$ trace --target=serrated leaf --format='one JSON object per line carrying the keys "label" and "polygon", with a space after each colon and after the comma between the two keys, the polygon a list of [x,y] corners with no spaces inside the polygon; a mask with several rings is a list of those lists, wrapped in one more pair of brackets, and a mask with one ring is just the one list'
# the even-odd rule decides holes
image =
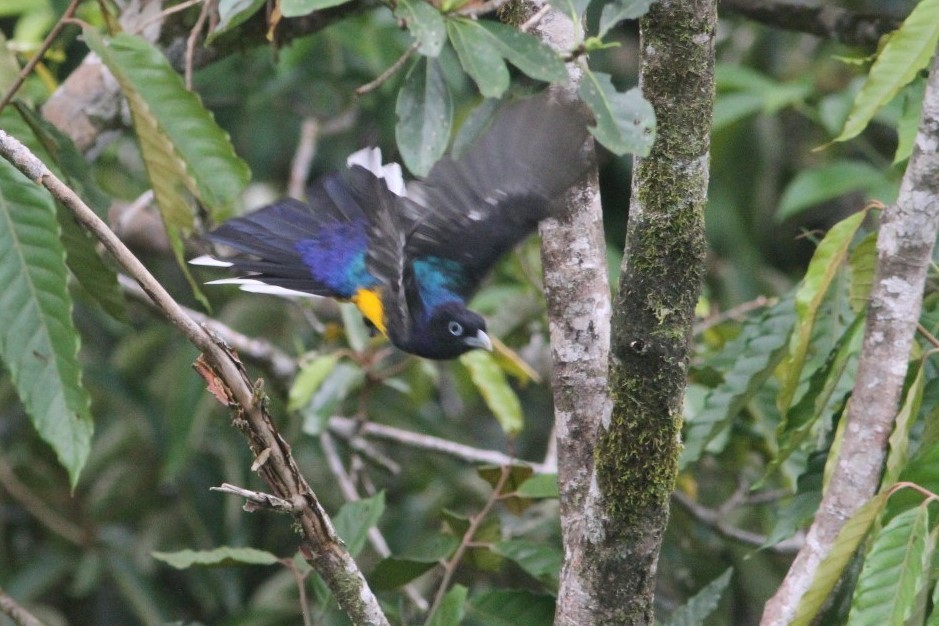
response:
{"label": "serrated leaf", "polygon": [[860,134],[866,127],[877,111],[889,102],[927,66],[939,41],[939,0],[921,0],[913,9],[897,30],[892,33],[871,67],[867,78],[856,98],[843,130],[834,141],[846,141]]}
{"label": "serrated leaf", "polygon": [[597,122],[596,126],[589,127],[591,134],[604,146],[615,154],[622,155],[628,152],[642,156],[648,155],[655,138],[655,114],[651,104],[644,99],[638,87],[625,92],[618,92],[612,84],[611,75],[593,72],[588,69],[584,73],[579,89],[579,95],[592,111]]}
{"label": "serrated leaf", "polygon": [[521,484],[517,491],[518,496],[536,499],[551,498],[559,498],[559,492],[557,478],[557,474],[538,474],[530,478]]}
{"label": "serrated leaf", "polygon": [[350,554],[354,557],[363,549],[367,536],[368,530],[377,524],[385,510],[385,499],[384,490],[372,497],[349,502],[343,505],[333,519],[335,529],[346,545]]}
{"label": "serrated leaf", "polygon": [[795,615],[789,626],[807,626],[812,623],[817,613],[840,578],[842,573],[874,521],[883,509],[887,500],[887,494],[883,493],[874,496],[863,505],[845,522],[831,548],[820,563],[810,586],[799,602]]}
{"label": "serrated leaf", "polygon": [[466,587],[456,584],[445,595],[440,605],[427,622],[427,626],[458,626],[464,615],[464,607],[468,592]]}
{"label": "serrated leaf", "polygon": [[78,361],[79,337],[71,318],[72,306],[67,291],[67,276],[64,251],[59,241],[59,229],[52,200],[45,191],[27,179],[5,160],[0,159],[0,285],[0,356],[9,372],[16,391],[41,438],[50,444],[69,476],[73,488],[88,456],[93,428],[89,397],[81,381],[81,369]]}
{"label": "serrated leaf", "polygon": [[487,626],[550,626],[553,622],[556,602],[552,596],[521,590],[499,590],[482,593],[471,598],[467,606],[468,613]]}
{"label": "serrated leaf", "polygon": [[151,552],[151,557],[164,562],[177,569],[185,569],[195,566],[204,566],[227,567],[241,565],[270,565],[278,563],[280,559],[275,555],[269,552],[248,547],[232,547],[225,546],[214,549],[194,551],[189,549],[173,552]]}
{"label": "serrated leaf", "polygon": [[568,76],[565,64],[556,51],[533,36],[508,25],[492,21],[477,22],[491,35],[491,45],[507,60],[528,76],[546,82],[562,82],[567,80]]}
{"label": "serrated leaf", "polygon": [[304,16],[318,10],[329,8],[344,4],[350,0],[280,0],[280,7],[282,16],[287,18]]}
{"label": "serrated leaf", "polygon": [[827,233],[816,249],[802,282],[797,290],[795,300],[795,308],[798,320],[792,339],[777,403],[781,413],[785,414],[789,408],[798,385],[807,356],[813,327],[820,307],[837,273],[845,259],[854,236],[866,216],[866,211],[860,211],[836,224]]}
{"label": "serrated leaf", "polygon": [[510,75],[501,55],[494,46],[494,39],[477,21],[464,18],[451,18],[446,21],[448,37],[464,69],[477,85],[481,94],[487,98],[500,98],[508,87],[510,82]]}
{"label": "serrated leaf", "polygon": [[927,578],[928,569],[934,549],[928,540],[929,528],[928,506],[922,505],[898,514],[882,529],[878,532],[867,555],[856,586],[848,619],[848,626],[881,626],[885,624],[904,624],[915,608],[915,602],[921,588]]}
{"label": "serrated leaf", "polygon": [[621,21],[638,19],[648,11],[654,0],[615,0],[604,5],[601,13],[597,35],[598,38],[602,38],[615,26]]}
{"label": "serrated leaf", "polygon": [[728,356],[728,366],[722,382],[707,393],[700,411],[687,418],[683,449],[679,463],[682,469],[699,459],[706,447],[721,431],[729,426],[739,413],[772,375],[776,367],[785,356],[785,351],[795,320],[791,297],[787,297],[745,322],[738,336],[726,344],[720,354]]}
{"label": "serrated leaf", "polygon": [[726,571],[703,588],[683,605],[674,611],[664,626],[696,626],[703,623],[717,607],[723,594],[731,579],[733,568],[728,568]]}
{"label": "serrated leaf", "polygon": [[219,18],[218,23],[209,35],[206,40],[207,45],[211,44],[217,37],[233,29],[243,23],[260,10],[265,4],[267,0],[219,0],[218,6]]}
{"label": "serrated leaf", "polygon": [[332,372],[338,362],[338,354],[328,354],[319,356],[307,364],[303,365],[293,381],[288,396],[288,410],[294,411],[306,406],[327,376]]}
{"label": "serrated leaf", "polygon": [[446,26],[443,17],[437,9],[423,0],[399,0],[394,12],[395,17],[404,21],[408,30],[419,44],[418,52],[424,56],[435,57],[439,55],[447,36]]}
{"label": "serrated leaf", "polygon": [[412,66],[398,95],[396,106],[397,123],[395,130],[397,143],[404,161],[410,171],[415,175],[424,176],[443,154],[448,143],[453,119],[453,107],[450,92],[438,62],[434,59],[420,58]]}
{"label": "serrated leaf", "polygon": [[553,589],[557,589],[559,572],[563,559],[563,553],[560,548],[543,542],[536,542],[517,539],[502,541],[495,543],[492,550],[519,565],[524,571]]}
{"label": "serrated leaf", "polygon": [[460,361],[467,369],[474,384],[478,389],[487,405],[507,435],[511,437],[521,432],[524,423],[522,409],[518,397],[507,381],[503,371],[490,353],[475,349],[460,356]]}
{"label": "serrated leaf", "polygon": [[838,160],[827,164],[817,169],[808,169],[800,171],[786,187],[780,200],[775,219],[780,222],[792,217],[809,208],[853,191],[865,191],[869,197],[874,197],[888,204],[894,199],[896,184],[889,180],[882,170],[862,161]]}

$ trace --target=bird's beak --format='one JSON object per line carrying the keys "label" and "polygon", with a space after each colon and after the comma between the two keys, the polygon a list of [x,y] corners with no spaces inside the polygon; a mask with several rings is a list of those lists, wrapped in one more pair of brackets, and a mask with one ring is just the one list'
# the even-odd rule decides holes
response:
{"label": "bird's beak", "polygon": [[476,336],[466,338],[464,341],[465,345],[475,348],[480,348],[491,352],[493,349],[493,345],[489,336],[483,331],[479,330]]}

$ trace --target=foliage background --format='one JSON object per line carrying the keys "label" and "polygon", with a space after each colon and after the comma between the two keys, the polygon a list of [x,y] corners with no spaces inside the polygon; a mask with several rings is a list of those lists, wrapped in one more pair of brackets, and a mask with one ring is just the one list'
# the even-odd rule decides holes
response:
{"label": "foliage background", "polygon": [[[775,357],[795,323],[788,294],[803,276],[824,232],[874,199],[887,203],[895,197],[904,162],[894,162],[897,148],[923,94],[921,78],[886,107],[860,137],[816,151],[840,132],[866,69],[852,62],[873,52],[729,16],[721,19],[707,232],[711,253],[686,409],[690,445],[659,567],[658,615],[666,616],[732,566],[734,575],[708,624],[754,624],[792,559],[791,542],[757,552],[756,546],[789,538],[811,515],[850,375],[835,380],[830,402],[806,421],[808,436],[792,444],[792,455],[782,462],[777,395],[787,375]],[[74,492],[50,448],[37,437],[6,376],[0,379],[0,586],[52,624],[201,622],[215,624],[300,624],[296,584],[289,568],[277,565],[173,570],[151,552],[247,545],[292,558],[298,539],[284,519],[268,514],[245,514],[236,499],[207,491],[223,482],[257,488],[243,442],[190,368],[196,352],[140,305],[128,305],[126,321],[116,321],[76,286],[74,319],[83,337],[81,360],[96,422],[92,453]],[[236,210],[252,209],[283,194],[304,120],[338,120],[354,111],[354,122],[318,140],[312,176],[339,168],[350,151],[373,144],[394,155],[395,100],[403,75],[358,99],[351,93],[390,66],[412,43],[387,8],[378,7],[277,49],[261,46],[234,54],[195,73],[195,88],[252,169],[252,182]],[[439,365],[394,357],[374,371],[400,370],[388,378],[363,378],[350,359],[329,375],[310,405],[288,412],[283,386],[268,381],[283,433],[328,511],[339,511],[344,503],[318,437],[330,415],[357,416],[541,463],[551,436],[551,395],[546,383],[512,379],[526,421],[519,436],[510,440],[461,363]],[[395,554],[420,552],[458,523],[445,510],[467,517],[480,510],[491,491],[472,464],[405,445],[376,443],[400,469],[392,473],[365,459],[360,476],[387,502],[379,526]],[[366,365],[382,347],[361,339],[357,321],[329,303],[295,303],[217,289],[205,289],[214,317],[248,335],[268,339],[305,363],[351,346]],[[474,303],[495,333],[547,379],[549,359],[536,244],[530,241],[500,265]],[[199,308],[152,213],[128,218],[126,208],[149,186],[133,138],[125,132],[94,153],[94,177],[116,204],[111,213],[146,265],[185,303]],[[855,251],[819,306],[797,400],[852,325],[856,292],[867,262],[862,232],[843,243]],[[558,574],[479,552],[460,567],[455,580],[477,595],[493,589],[524,589],[550,606]],[[601,151],[601,180],[612,287],[622,254],[631,160]],[[518,514],[497,507],[501,537],[538,543],[539,557],[553,564],[561,558],[556,502],[547,498]],[[0,27],[21,59],[28,57],[68,3],[0,1]],[[76,66],[88,48],[70,27],[20,95],[39,105]],[[634,24],[626,22],[610,34],[621,46],[593,53],[591,66],[611,73],[621,89],[636,83],[638,34]],[[460,121],[478,101],[475,86],[443,58]],[[920,416],[930,416],[937,407],[934,368],[927,360]],[[912,426],[913,449],[928,457],[934,436],[925,417]],[[344,623],[334,605],[318,602],[319,584],[306,583],[323,623]],[[848,3],[850,9],[906,14],[912,3]],[[411,611],[400,592],[382,592],[390,612],[407,619]],[[727,387],[742,411],[719,413],[715,393]],[[497,623],[479,607],[469,610],[466,624]],[[358,561],[368,574],[381,559],[368,547]],[[437,579],[435,573],[417,579],[417,588],[429,597]],[[935,326],[935,296],[929,295],[923,325]],[[933,483],[937,477],[914,461],[908,470]],[[0,84],[7,85],[17,67],[0,68]],[[101,20],[92,4],[85,3],[83,19]],[[742,388],[732,389],[731,372],[745,378]],[[856,360],[856,348],[844,365],[848,373]],[[353,455],[343,442],[341,456],[349,463]]]}

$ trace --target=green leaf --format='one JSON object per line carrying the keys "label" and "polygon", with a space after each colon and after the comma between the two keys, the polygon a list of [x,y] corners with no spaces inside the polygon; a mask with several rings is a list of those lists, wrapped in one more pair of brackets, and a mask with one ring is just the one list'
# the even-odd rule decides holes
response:
{"label": "green leaf", "polygon": [[567,80],[568,76],[565,64],[556,51],[528,33],[524,33],[509,25],[487,20],[478,22],[492,37],[490,42],[503,57],[527,75],[537,80],[548,82],[562,82]]}
{"label": "green leaf", "polygon": [[303,432],[310,435],[318,435],[326,422],[337,410],[345,399],[354,391],[362,385],[365,379],[365,374],[359,366],[347,361],[343,361],[336,364],[319,385],[311,400],[301,407],[300,411],[304,418]]}
{"label": "green leaf", "polygon": [[648,155],[655,138],[655,114],[653,108],[642,96],[638,87],[623,93],[616,91],[610,75],[592,72],[588,69],[584,73],[579,90],[580,96],[592,111],[597,121],[597,125],[589,128],[594,137],[604,146],[615,154],[622,155],[628,152],[643,156]]}
{"label": "green leaf", "polygon": [[889,439],[889,451],[886,461],[886,467],[881,484],[883,488],[888,488],[897,482],[902,471],[906,466],[909,459],[910,432],[920,412],[925,386],[925,373],[928,356],[924,356],[919,362],[914,379],[907,390],[906,395],[894,421],[894,427]]}
{"label": "green leaf", "polygon": [[897,31],[892,33],[871,67],[866,81],[859,92],[843,129],[835,141],[845,141],[858,135],[864,130],[877,111],[889,102],[927,66],[939,42],[939,0],[921,0],[913,9]]}
{"label": "green leaf", "polygon": [[364,546],[369,529],[376,525],[384,512],[385,506],[385,499],[384,490],[370,498],[349,502],[342,506],[338,514],[332,519],[336,530],[345,543],[350,553],[353,557],[357,556]]}
{"label": "green leaf", "polygon": [[288,395],[288,410],[295,411],[307,405],[324,380],[333,370],[338,362],[339,357],[335,354],[328,354],[319,356],[307,364],[303,365],[294,379]]}
{"label": "green leaf", "polygon": [[893,201],[896,195],[897,185],[888,179],[882,170],[862,161],[839,160],[827,164],[817,169],[805,170],[800,171],[787,186],[781,198],[775,219],[780,222],[798,214],[808,208],[839,197],[853,191],[864,191],[869,198],[876,198],[887,204]]}
{"label": "green leaf", "polygon": [[524,571],[553,589],[557,589],[559,572],[563,559],[563,551],[558,547],[547,543],[514,539],[495,543],[493,549],[496,553],[518,564]]}
{"label": "green leaf", "polygon": [[224,546],[209,550],[202,550],[196,551],[188,549],[174,552],[151,552],[151,556],[177,569],[185,569],[196,566],[228,567],[242,565],[270,565],[278,563],[280,559],[275,555],[269,552],[248,547],[232,547]]}
{"label": "green leaf", "polygon": [[71,485],[75,486],[89,453],[93,427],[88,394],[81,382],[81,370],[78,360],[79,336],[71,320],[72,305],[67,290],[67,271],[53,204],[45,190],[28,180],[5,160],[0,160],[0,286],[0,355],[8,370],[17,393],[41,438],[50,444],[64,468],[68,471]]}
{"label": "green leaf", "polygon": [[702,407],[698,412],[687,417],[683,451],[679,463],[682,470],[699,459],[707,446],[723,430],[729,427],[739,413],[773,374],[775,369],[785,356],[787,344],[795,321],[791,298],[787,297],[766,309],[762,313],[747,320],[736,338],[726,343],[720,354],[727,356],[727,365],[723,381],[707,393]]}
{"label": "green leaf", "polygon": [[490,353],[475,349],[460,356],[460,362],[467,368],[474,384],[480,392],[487,405],[494,415],[507,435],[512,436],[516,435],[522,430],[524,421],[521,405],[517,396],[507,381],[503,371]]}
{"label": "green leaf", "polygon": [[439,11],[430,4],[422,0],[399,0],[394,12],[395,17],[404,21],[406,26],[419,45],[418,52],[426,57],[437,57],[440,53],[447,36],[446,26],[443,18]]}
{"label": "green leaf", "polygon": [[437,560],[420,561],[395,557],[388,557],[378,563],[369,578],[369,583],[374,590],[391,590],[399,588],[409,583],[422,575],[437,565]]}
{"label": "green leaf", "polygon": [[280,6],[282,16],[286,18],[304,16],[318,10],[329,8],[344,4],[350,0],[281,0]]}
{"label": "green leaf", "polygon": [[778,399],[778,404],[781,413],[785,414],[788,410],[796,391],[807,356],[813,327],[821,305],[837,273],[845,259],[854,236],[867,214],[866,211],[860,211],[838,223],[829,230],[815,251],[804,278],[796,293],[795,306],[798,322],[790,344],[789,354]]}
{"label": "green leaf", "polygon": [[731,579],[733,568],[728,568],[726,571],[703,588],[683,605],[672,612],[664,626],[695,626],[705,623],[706,620],[717,607],[723,594]]}
{"label": "green leaf", "polygon": [[557,474],[538,474],[530,478],[520,485],[517,491],[518,495],[523,497],[539,499],[544,498],[559,498],[559,493],[557,479]]}
{"label": "green leaf", "polygon": [[614,0],[603,6],[600,18],[598,31],[596,37],[602,38],[615,26],[621,21],[638,19],[648,11],[654,0]]}
{"label": "green leaf", "polygon": [[912,152],[922,113],[922,108],[925,95],[926,80],[919,77],[904,89],[904,100],[900,118],[897,122],[898,143],[893,162],[894,166],[910,157]]}
{"label": "green leaf", "polygon": [[552,596],[521,590],[499,590],[486,592],[475,596],[468,602],[468,613],[486,626],[550,626],[553,622],[556,602]]}
{"label": "green leaf", "polygon": [[369,331],[361,314],[356,306],[351,303],[340,303],[340,313],[349,346],[356,352],[361,352],[367,347],[370,338]]}
{"label": "green leaf", "polygon": [[[518,464],[510,467],[508,476],[499,494],[501,496],[517,492],[518,488],[532,476],[533,472],[531,466]],[[498,485],[502,475],[503,467],[494,465],[486,465],[477,468],[477,473],[494,488]],[[515,496],[501,498],[502,502],[511,513],[519,515],[532,504],[528,499]]]}
{"label": "green leaf", "polygon": [[584,13],[592,0],[549,0],[549,4],[561,12],[570,17],[573,22],[579,23],[581,17]]}
{"label": "green leaf", "polygon": [[453,119],[453,107],[450,93],[439,63],[434,59],[420,58],[412,66],[398,95],[396,106],[396,139],[403,159],[409,170],[415,175],[424,176],[443,154],[448,143]]}
{"label": "green leaf", "polygon": [[883,509],[887,500],[887,494],[882,493],[874,496],[858,509],[843,525],[832,547],[822,560],[808,589],[800,601],[790,626],[807,626],[812,623],[816,615],[841,577],[842,573],[874,521]]}
{"label": "green leaf", "polygon": [[219,22],[206,39],[206,44],[210,44],[219,36],[235,28],[247,20],[261,9],[265,4],[266,0],[219,0],[218,6],[219,18]]}
{"label": "green leaf", "polygon": [[464,69],[477,85],[481,94],[487,98],[500,98],[508,87],[510,82],[510,75],[501,55],[494,45],[494,39],[477,21],[464,18],[451,18],[446,21],[449,39]]}
{"label": "green leaf", "polygon": [[877,257],[876,248],[877,232],[872,232],[867,235],[851,250],[847,266],[850,273],[848,289],[850,298],[849,303],[853,311],[857,313],[866,308],[870,291],[872,286]]}
{"label": "green leaf", "polygon": [[466,587],[456,584],[445,595],[440,605],[431,617],[427,622],[427,626],[458,626],[464,615],[464,607],[466,600],[468,591]]}
{"label": "green leaf", "polygon": [[918,594],[926,580],[935,545],[929,539],[929,517],[927,505],[921,505],[897,515],[877,534],[867,555],[855,589],[847,626],[881,626],[885,624],[904,624],[913,612]]}

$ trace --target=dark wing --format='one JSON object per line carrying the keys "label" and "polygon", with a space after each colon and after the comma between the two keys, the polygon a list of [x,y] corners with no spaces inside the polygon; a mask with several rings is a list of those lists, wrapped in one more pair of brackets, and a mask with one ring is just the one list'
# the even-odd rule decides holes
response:
{"label": "dark wing", "polygon": [[323,178],[309,189],[309,204],[292,199],[285,199],[244,216],[227,221],[208,235],[210,241],[232,247],[238,254],[220,257],[239,271],[249,273],[251,278],[268,284],[313,294],[342,298],[350,298],[358,288],[372,286],[378,282],[367,271],[365,262],[369,233],[368,212],[371,189],[361,177],[335,174]]}
{"label": "dark wing", "polygon": [[538,222],[552,214],[553,201],[585,174],[591,162],[586,143],[588,136],[586,121],[574,104],[550,100],[545,94],[503,106],[490,126],[470,148],[458,158],[444,157],[431,170],[426,179],[408,185],[408,196],[413,202],[410,211],[415,225],[407,243],[408,259],[435,257],[454,261],[460,273],[450,272],[450,286],[464,297],[469,296],[497,259],[535,229]]}

